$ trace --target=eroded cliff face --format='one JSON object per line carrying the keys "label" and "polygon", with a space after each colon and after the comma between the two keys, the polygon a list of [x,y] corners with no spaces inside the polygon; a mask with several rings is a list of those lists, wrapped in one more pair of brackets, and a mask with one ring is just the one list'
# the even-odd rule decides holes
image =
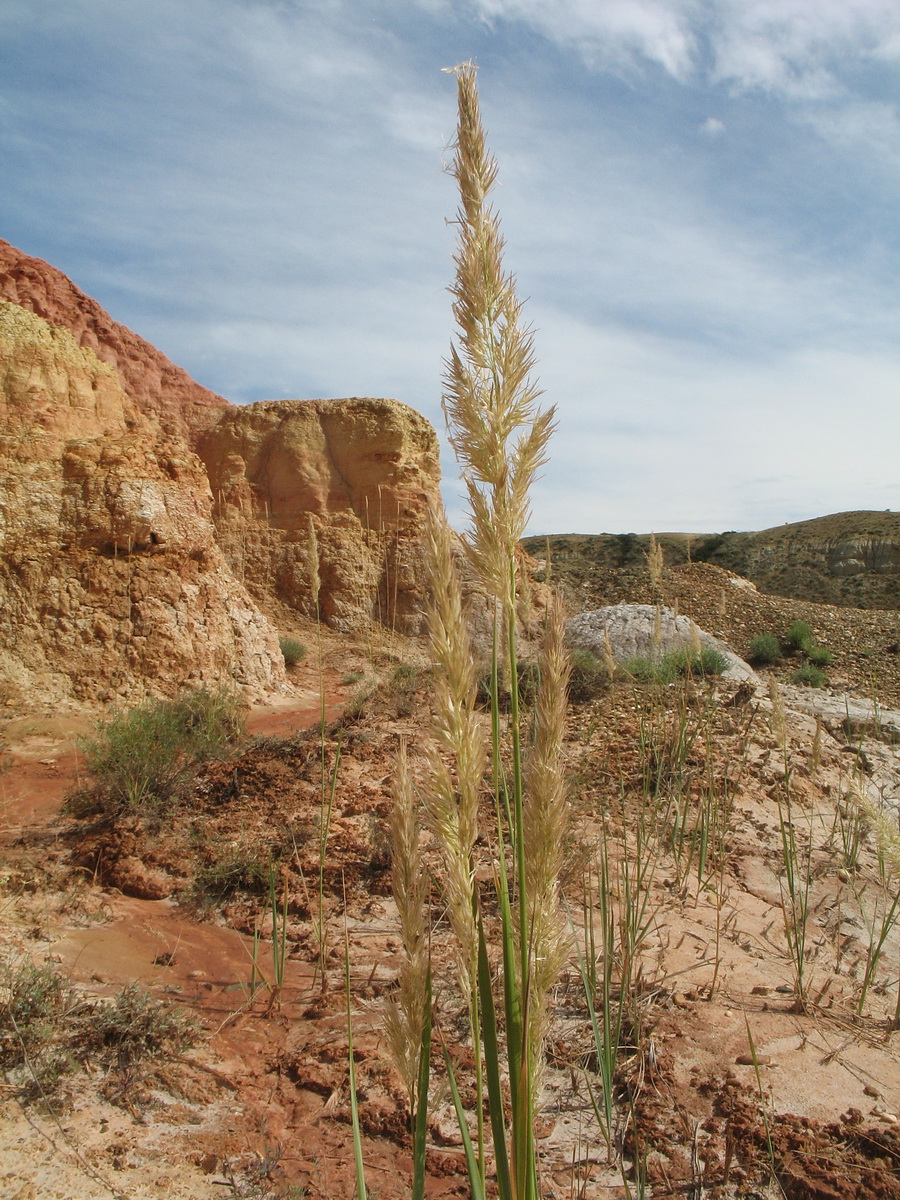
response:
{"label": "eroded cliff face", "polygon": [[0,696],[0,703],[57,705],[69,701],[95,703],[133,700],[147,692],[168,693],[188,685],[233,683],[258,697],[284,680],[276,632],[234,576],[216,542],[210,514],[211,499],[203,465],[178,433],[145,416],[124,392],[116,369],[76,342],[72,333],[15,304],[0,301]]}
{"label": "eroded cliff face", "polygon": [[372,619],[406,634],[420,633],[425,588],[422,537],[427,506],[438,499],[439,479],[438,443],[431,425],[413,410],[391,399],[354,398],[341,400],[265,402],[231,410],[198,439],[197,449],[207,469],[214,500],[213,512],[219,539],[230,563],[263,607],[271,596],[311,617],[316,613],[312,582],[314,568],[320,577],[319,606],[323,620],[336,629],[349,631]]}
{"label": "eroded cliff face", "polygon": [[729,533],[720,536],[708,560],[725,566],[753,580],[763,591],[829,604],[878,609],[900,609],[900,514],[888,512],[856,511],[837,514],[749,534]]}
{"label": "eroded cliff face", "polygon": [[422,538],[426,508],[439,496],[438,440],[427,420],[393,400],[280,401],[237,407],[201,387],[150,345],[113,320],[60,272],[0,241],[0,704],[132,701],[145,693],[171,693],[187,685],[235,683],[253,699],[285,683],[274,621],[287,608],[313,618],[312,553],[320,579],[319,608],[323,621],[340,630],[361,629],[369,619],[407,634],[420,632],[425,588]]}

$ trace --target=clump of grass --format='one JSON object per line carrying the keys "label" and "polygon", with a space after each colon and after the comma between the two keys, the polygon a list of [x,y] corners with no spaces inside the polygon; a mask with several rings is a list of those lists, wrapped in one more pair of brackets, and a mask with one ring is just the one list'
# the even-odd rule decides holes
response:
{"label": "clump of grass", "polygon": [[286,667],[291,668],[299,664],[306,656],[306,646],[297,639],[289,636],[281,636],[279,639],[279,645],[284,661]]}
{"label": "clump of grass", "polygon": [[665,654],[652,657],[638,656],[625,661],[622,668],[637,682],[647,684],[668,684],[686,676],[708,676],[721,674],[728,668],[728,661],[724,654],[711,646],[701,646],[700,649],[680,648]]}
{"label": "clump of grass", "polygon": [[611,678],[610,667],[591,652],[585,649],[575,649],[570,652],[569,700],[573,703],[584,703],[594,698],[609,685]]}
{"label": "clump of grass", "polygon": [[243,723],[237,698],[225,690],[214,691],[201,688],[171,700],[152,700],[128,711],[116,713],[100,725],[93,737],[85,739],[80,743],[88,771],[95,782],[92,798],[99,810],[112,814],[128,811],[158,810],[180,793],[199,765],[219,756],[235,743],[242,733]]}
{"label": "clump of grass", "polygon": [[792,623],[785,636],[785,643],[790,651],[805,653],[814,644],[814,640],[811,628],[805,621],[797,620]]}
{"label": "clump of grass", "polygon": [[792,673],[791,678],[792,683],[796,685],[820,688],[826,685],[827,679],[824,673],[816,666],[812,663],[808,662]]}
{"label": "clump of grass", "polygon": [[65,1079],[84,1066],[103,1068],[108,1073],[103,1090],[109,1099],[131,1103],[139,1097],[133,1088],[145,1066],[184,1051],[195,1039],[195,1030],[185,1019],[132,983],[120,990],[110,1001],[86,999],[51,967],[25,963],[4,973],[5,1004],[0,1009],[0,1065],[24,1100],[60,1100]]}
{"label": "clump of grass", "polygon": [[721,675],[728,667],[728,661],[725,655],[714,647],[703,645],[699,651],[693,651],[686,657],[684,673],[702,676]]}
{"label": "clump of grass", "polygon": [[193,888],[195,896],[200,900],[217,903],[241,891],[262,895],[266,887],[267,877],[266,864],[253,854],[247,851],[236,850],[221,858],[200,867],[195,874]]}
{"label": "clump of grass", "polygon": [[817,667],[823,667],[832,664],[834,657],[831,651],[824,647],[816,645],[811,645],[806,652],[808,662]]}
{"label": "clump of grass", "polygon": [[777,638],[771,634],[762,634],[751,639],[748,649],[748,658],[751,663],[759,665],[770,665],[778,662],[781,657],[781,647]]}

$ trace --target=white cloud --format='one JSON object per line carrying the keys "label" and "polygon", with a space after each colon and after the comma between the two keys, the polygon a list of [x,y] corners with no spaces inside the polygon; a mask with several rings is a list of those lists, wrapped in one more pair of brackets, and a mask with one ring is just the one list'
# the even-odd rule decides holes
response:
{"label": "white cloud", "polygon": [[741,88],[759,89],[802,99],[829,96],[842,89],[835,72],[835,60],[895,55],[900,45],[900,6],[893,0],[618,0],[470,0],[470,5],[485,21],[520,20],[562,46],[577,48],[589,64],[633,69],[643,61],[654,63],[682,82],[705,71],[705,47],[712,56],[711,78]]}
{"label": "white cloud", "polygon": [[711,137],[717,137],[724,133],[725,129],[725,125],[720,119],[713,117],[709,117],[700,127],[701,132]]}

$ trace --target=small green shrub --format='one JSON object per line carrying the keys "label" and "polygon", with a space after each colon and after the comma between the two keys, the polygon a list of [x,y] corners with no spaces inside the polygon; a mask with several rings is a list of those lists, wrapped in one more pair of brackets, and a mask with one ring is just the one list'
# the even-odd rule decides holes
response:
{"label": "small green shrub", "polygon": [[88,770],[95,782],[95,797],[99,810],[111,813],[133,810],[158,808],[177,794],[200,764],[218,756],[237,740],[243,730],[238,700],[230,693],[202,688],[173,700],[149,701],[129,711],[117,713],[100,725],[94,737],[82,740],[80,744]]}
{"label": "small green shrub", "polygon": [[628,660],[623,664],[624,668],[637,682],[652,684],[666,684],[688,675],[708,676],[721,674],[728,668],[728,661],[724,654],[711,646],[702,646],[699,651],[684,647],[655,658],[635,657]]}
{"label": "small green shrub", "polygon": [[748,650],[748,658],[751,663],[759,665],[766,665],[778,662],[781,657],[781,647],[776,637],[771,634],[762,634],[751,639]]}
{"label": "small green shrub", "polygon": [[286,667],[291,668],[300,663],[306,656],[306,646],[294,637],[283,636],[279,638],[279,645]]}
{"label": "small green shrub", "polygon": [[791,677],[791,680],[794,684],[819,688],[824,686],[827,681],[825,674],[816,666],[808,662],[794,672]]}
{"label": "small green shrub", "polygon": [[833,653],[826,648],[816,645],[812,645],[807,649],[806,654],[809,662],[815,666],[821,667],[830,665],[833,661]]}
{"label": "small green shrub", "polygon": [[110,1003],[99,1003],[93,1006],[79,1038],[83,1052],[107,1066],[123,1072],[131,1071],[142,1062],[185,1050],[194,1040],[194,1030],[184,1017],[148,994],[139,984],[132,982],[121,989]]}
{"label": "small green shrub", "polygon": [[[684,659],[685,668],[689,668],[691,674],[704,676],[721,675],[728,667],[728,661],[725,655],[714,647],[703,645],[699,652],[690,652]],[[687,673],[687,669],[683,669],[681,673]]]}
{"label": "small green shrub", "polygon": [[108,1073],[105,1090],[111,1099],[127,1098],[131,1103],[136,1072],[149,1061],[166,1058],[185,1049],[195,1040],[195,1030],[181,1015],[154,999],[133,982],[122,989],[111,1001],[86,999],[51,967],[27,963],[4,973],[5,1002],[0,1009],[0,1065],[23,1100],[57,1099],[64,1079],[86,1064],[98,1064]]}
{"label": "small green shrub", "polygon": [[216,902],[222,901],[240,891],[258,894],[265,893],[268,880],[268,865],[247,852],[235,851],[218,860],[201,866],[195,874],[193,887],[194,893],[198,900]]}
{"label": "small green shrub", "polygon": [[656,659],[643,656],[636,656],[625,660],[622,664],[624,671],[638,683],[649,684],[656,683],[660,684],[673,682],[677,675],[674,664],[668,661],[668,655]]}
{"label": "small green shrub", "polygon": [[584,703],[593,698],[609,684],[609,671],[600,659],[587,649],[573,649],[570,653],[571,672],[569,683],[569,700],[574,703]]}
{"label": "small green shrub", "polygon": [[812,631],[809,625],[805,621],[797,620],[792,623],[785,636],[785,645],[794,652],[806,652],[814,643]]}

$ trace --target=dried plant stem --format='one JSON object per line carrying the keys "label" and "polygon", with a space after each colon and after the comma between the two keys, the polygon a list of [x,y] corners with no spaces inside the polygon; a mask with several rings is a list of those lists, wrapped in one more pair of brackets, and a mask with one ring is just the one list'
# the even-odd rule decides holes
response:
{"label": "dried plant stem", "polygon": [[420,849],[420,826],[417,806],[409,773],[405,740],[401,740],[393,785],[394,807],[391,825],[393,878],[392,887],[399,918],[403,957],[396,991],[387,1001],[385,1014],[388,1042],[394,1061],[408,1094],[410,1113],[414,1121],[420,1103],[428,1099],[417,1095],[423,1035],[427,1021],[427,980],[429,967],[427,893],[428,882]]}

